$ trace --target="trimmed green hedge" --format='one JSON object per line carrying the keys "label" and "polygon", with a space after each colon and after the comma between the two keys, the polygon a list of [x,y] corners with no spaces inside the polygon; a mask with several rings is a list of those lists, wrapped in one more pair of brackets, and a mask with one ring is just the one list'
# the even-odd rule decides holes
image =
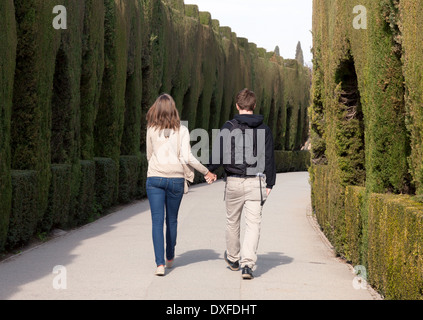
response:
{"label": "trimmed green hedge", "polygon": [[367,193],[365,187],[346,186],[343,201],[344,206],[337,209],[333,199],[338,197],[335,191],[337,186],[330,181],[329,166],[312,166],[310,170],[311,174],[312,194],[312,205],[318,221],[324,233],[332,243],[340,256],[344,257],[355,266],[362,265],[367,269],[368,282],[387,299],[423,299],[423,255],[423,204],[415,201],[411,196],[401,195]]}
{"label": "trimmed green hedge", "polygon": [[147,158],[145,153],[142,153],[140,157],[140,168],[138,182],[138,189],[137,198],[140,199],[146,197],[146,183],[147,177],[148,163]]}
{"label": "trimmed green hedge", "polygon": [[38,178],[37,172],[32,170],[18,171],[14,170],[11,171],[12,183],[12,206],[7,237],[7,248],[13,248],[27,243],[35,233],[39,219],[38,196],[39,198]]}
{"label": "trimmed green hedge", "polygon": [[51,165],[52,175],[49,196],[49,200],[47,209],[38,227],[41,232],[47,232],[55,228],[67,228],[70,210],[72,204],[71,197],[71,165],[62,164],[64,165]]}
{"label": "trimmed green hedge", "polygon": [[85,0],[84,27],[84,31],[82,37],[82,48],[81,53],[82,57],[80,93],[81,99],[80,111],[81,117],[81,159],[86,160],[93,160],[94,156],[94,129],[96,117],[98,111],[102,80],[104,71],[104,18],[105,20],[104,0]]}
{"label": "trimmed green hedge", "polygon": [[96,178],[96,165],[94,161],[84,160],[80,160],[81,170],[81,177],[78,196],[76,200],[76,206],[74,215],[70,217],[69,222],[69,226],[77,226],[89,222],[93,220],[96,214],[95,202]]}
{"label": "trimmed green hedge", "polygon": [[[423,25],[423,2],[416,0],[405,1],[393,0],[363,0],[360,4],[367,8],[367,30],[352,28],[353,8],[359,3],[345,0],[334,0],[322,1],[314,0],[313,5],[313,55],[312,103],[309,109],[313,166],[311,171],[313,206],[322,228],[339,253],[355,264],[361,264],[369,268],[370,281],[387,297],[421,299],[423,294],[421,285],[422,267],[416,263],[420,258],[409,246],[421,246],[415,227],[409,220],[418,225],[416,204],[400,194],[419,195],[423,193],[422,103],[423,91],[421,72],[423,64],[423,47],[422,34],[418,31]],[[410,235],[410,240],[405,239],[405,234]]]}
{"label": "trimmed green hedge", "polygon": [[[324,158],[342,180],[344,185],[364,185],[364,179],[369,192],[392,192],[396,193],[407,192],[411,189],[407,158],[410,154],[406,123],[406,110],[404,102],[404,81],[401,57],[401,50],[397,51],[395,24],[398,15],[393,6],[388,5],[391,0],[376,1],[366,0],[361,3],[367,10],[368,30],[357,30],[351,26],[354,18],[353,9],[356,3],[345,0],[336,1],[337,19],[333,19],[335,1],[315,2],[313,19],[314,51],[313,103],[311,107],[313,139],[317,143],[315,148],[316,162]],[[389,17],[393,19],[392,23],[386,21]]]}
{"label": "trimmed green hedge", "polygon": [[327,216],[329,213],[328,207],[329,209],[328,200],[329,199],[328,192],[328,166],[311,166],[309,169],[310,173],[311,193],[311,198],[312,206],[318,222],[321,228],[323,229],[327,226],[330,226]]}
{"label": "trimmed green hedge", "polygon": [[126,79],[128,60],[127,32],[124,13],[125,5],[120,5],[114,0],[104,0],[105,13],[104,36],[104,69],[101,92],[98,111],[94,131],[94,151],[96,157],[103,157],[112,158],[118,166],[119,161],[122,133],[123,135],[123,127],[125,107],[125,97]]}
{"label": "trimmed green hedge", "polygon": [[37,170],[38,188],[38,217],[42,217],[47,208],[51,174],[51,149],[50,145],[52,113],[53,82],[55,71],[56,54],[60,46],[61,33],[52,28],[52,9],[57,3],[53,0],[14,0],[18,42],[17,43],[16,68],[14,82],[13,105],[11,119],[11,168],[17,170]]}
{"label": "trimmed green hedge", "polygon": [[423,2],[418,0],[400,1],[400,12],[402,33],[400,34],[403,51],[403,70],[405,85],[405,104],[407,112],[407,127],[410,134],[411,153],[409,159],[409,166],[412,173],[413,180],[417,189],[417,194],[423,195],[423,146],[422,142],[423,136],[423,107],[423,79],[421,75],[423,68],[423,35],[420,31],[423,27]]}
{"label": "trimmed green hedge", "polygon": [[119,174],[118,167],[113,159],[109,158],[98,158],[94,158],[95,164],[95,178],[96,204],[100,206],[100,210],[104,210],[109,208],[117,203],[118,197],[118,178]]}
{"label": "trimmed green hedge", "polygon": [[311,197],[312,201],[312,205],[318,222],[322,230],[328,239],[332,244],[337,254],[341,256],[345,255],[344,250],[346,233],[344,200],[345,198],[345,187],[340,186],[340,180],[334,180],[333,168],[322,165],[320,166],[310,166],[309,170],[310,174],[310,179],[312,187],[312,193]]}
{"label": "trimmed green hedge", "polygon": [[5,0],[0,3],[0,90],[0,184],[0,252],[3,250],[7,235],[11,206],[12,189],[10,171],[11,166],[10,155],[10,138],[13,82],[13,76],[15,71],[16,49],[17,38],[16,31],[16,25],[14,17],[14,8],[12,0]]}
{"label": "trimmed green hedge", "polygon": [[119,177],[119,193],[118,198],[120,203],[127,203],[137,198],[139,190],[138,188],[139,176],[140,178],[141,164],[140,157],[136,156],[120,156]]}
{"label": "trimmed green hedge", "polygon": [[345,193],[345,241],[344,250],[345,258],[354,265],[358,265],[367,259],[364,257],[368,251],[363,252],[363,241],[367,243],[367,238],[363,239],[363,235],[367,219],[363,216],[364,212],[365,196],[365,188],[361,187],[347,186]]}
{"label": "trimmed green hedge", "polygon": [[310,151],[280,151],[276,150],[275,155],[276,169],[278,173],[285,172],[308,171],[310,164]]}
{"label": "trimmed green hedge", "polygon": [[143,39],[142,35],[144,19],[142,6],[140,0],[133,2],[126,1],[126,7],[130,14],[126,14],[126,24],[129,29],[127,37],[128,55],[125,95],[125,102],[124,123],[120,149],[121,149],[121,155],[140,155],[141,125],[141,119],[144,114],[142,108],[142,61]]}
{"label": "trimmed green hedge", "polygon": [[388,299],[423,300],[423,204],[414,202],[409,196],[372,194],[369,201],[368,270],[370,283],[376,288]]}

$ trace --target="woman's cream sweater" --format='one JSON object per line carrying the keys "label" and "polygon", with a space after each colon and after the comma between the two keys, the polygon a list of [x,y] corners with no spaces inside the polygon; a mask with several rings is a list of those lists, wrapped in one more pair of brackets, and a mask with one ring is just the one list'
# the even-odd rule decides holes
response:
{"label": "woman's cream sweater", "polygon": [[184,178],[184,169],[178,157],[178,143],[180,143],[180,157],[187,165],[205,175],[210,171],[195,158],[191,151],[189,130],[186,127],[181,125],[179,132],[172,130],[159,130],[155,128],[148,128],[146,141],[148,166],[147,177]]}

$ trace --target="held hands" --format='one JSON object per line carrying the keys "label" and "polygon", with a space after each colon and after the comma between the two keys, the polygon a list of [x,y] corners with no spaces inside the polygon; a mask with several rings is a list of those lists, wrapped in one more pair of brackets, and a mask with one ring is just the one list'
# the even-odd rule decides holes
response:
{"label": "held hands", "polygon": [[209,171],[204,177],[207,183],[210,184],[211,184],[217,180],[217,176],[211,172]]}

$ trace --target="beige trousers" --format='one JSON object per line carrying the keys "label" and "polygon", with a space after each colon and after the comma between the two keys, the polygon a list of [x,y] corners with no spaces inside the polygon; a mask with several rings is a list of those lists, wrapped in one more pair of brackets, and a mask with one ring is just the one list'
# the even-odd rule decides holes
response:
{"label": "beige trousers", "polygon": [[[225,199],[226,199],[227,218],[226,227],[226,235],[227,255],[229,260],[234,262],[240,260],[241,267],[248,266],[252,269],[255,265],[257,260],[257,251],[259,242],[262,216],[261,193],[264,201],[267,199],[266,186],[265,178],[245,178],[229,177],[227,179]],[[244,212],[245,218],[245,232],[242,247],[240,242],[241,214]],[[260,190],[260,179],[261,179],[261,188]]]}

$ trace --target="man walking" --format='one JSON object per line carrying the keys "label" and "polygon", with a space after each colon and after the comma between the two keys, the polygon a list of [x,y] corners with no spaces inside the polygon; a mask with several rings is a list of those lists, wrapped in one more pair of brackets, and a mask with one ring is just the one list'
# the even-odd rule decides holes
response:
{"label": "man walking", "polygon": [[[223,165],[226,175],[226,183],[225,196],[227,213],[226,232],[226,241],[227,249],[225,253],[225,259],[231,270],[238,271],[241,265],[243,279],[253,279],[252,271],[257,261],[257,250],[259,242],[262,216],[262,208],[276,180],[276,170],[275,166],[273,137],[270,128],[263,123],[264,117],[260,115],[253,115],[256,107],[256,97],[253,91],[244,88],[236,97],[236,106],[239,113],[234,119],[225,123],[213,145],[211,160],[208,169],[212,172]],[[244,240],[241,248],[240,241],[240,225],[242,212],[244,212],[246,224]]]}

